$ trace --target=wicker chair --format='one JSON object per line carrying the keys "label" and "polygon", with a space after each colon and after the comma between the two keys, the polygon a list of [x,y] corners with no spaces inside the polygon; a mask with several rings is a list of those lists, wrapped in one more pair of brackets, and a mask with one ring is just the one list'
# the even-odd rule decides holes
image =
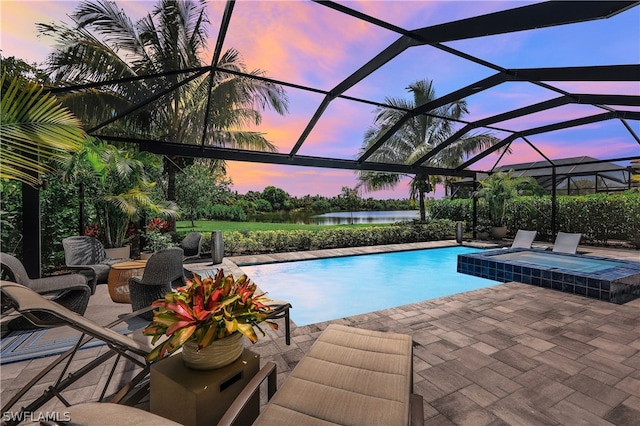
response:
{"label": "wicker chair", "polygon": [[[81,274],[69,274],[33,279],[29,277],[21,261],[11,255],[4,253],[0,253],[0,262],[4,271],[10,276],[10,280],[29,288],[39,294],[44,295],[72,311],[82,315],[86,311],[91,293],[91,291],[87,283],[87,277]],[[12,330],[24,330],[36,328],[33,324],[21,317],[20,317],[9,322],[8,327]],[[43,319],[51,321],[51,317]]]}
{"label": "wicker chair", "polygon": [[102,243],[93,237],[87,236],[72,236],[62,240],[65,256],[65,263],[68,268],[75,269],[88,276],[88,283],[91,289],[91,294],[95,293],[95,288],[98,283],[106,283],[111,266],[116,263],[121,262],[128,259],[107,259]]}
{"label": "wicker chair", "polygon": [[[130,297],[133,311],[135,311],[150,306],[153,301],[163,298],[165,294],[173,288],[185,284],[185,277],[182,263],[183,259],[183,249],[178,247],[172,247],[155,252],[148,260],[142,277],[132,277],[129,281],[129,285]],[[149,311],[139,315],[140,317],[150,321],[153,319],[153,312]]]}
{"label": "wicker chair", "polygon": [[199,232],[189,232],[182,241],[180,245],[184,252],[184,260],[195,258],[199,258],[201,253],[202,239],[202,234]]}

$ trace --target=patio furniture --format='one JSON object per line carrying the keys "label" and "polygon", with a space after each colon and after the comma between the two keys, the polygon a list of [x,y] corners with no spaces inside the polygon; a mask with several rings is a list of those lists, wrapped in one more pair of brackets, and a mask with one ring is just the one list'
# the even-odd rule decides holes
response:
{"label": "patio furniture", "polygon": [[267,318],[271,320],[284,318],[285,330],[285,341],[286,345],[290,345],[290,310],[293,306],[288,302],[274,299],[264,304],[272,309]]}
{"label": "patio furniture", "polygon": [[[183,266],[183,249],[178,247],[172,247],[155,252],[147,261],[143,275],[139,277],[134,276],[129,279],[129,293],[133,311],[135,311],[150,306],[153,301],[164,298],[164,295],[173,288],[184,285],[186,281]],[[153,312],[147,311],[138,316],[150,321],[153,319]]]}
{"label": "patio furniture", "polygon": [[147,262],[146,260],[135,260],[117,263],[111,266],[108,278],[108,289],[111,300],[117,303],[131,303],[129,291],[129,280],[133,277],[143,275]]}
{"label": "patio furniture", "polygon": [[[212,426],[216,425],[237,397],[260,369],[260,356],[248,349],[244,349],[241,355],[232,363],[224,367],[208,370],[198,370],[188,367],[184,361],[184,352],[152,364],[150,374],[149,411],[187,426]],[[235,425],[251,425],[260,412],[260,399],[257,394],[247,405],[244,411],[236,420]],[[176,396],[180,397],[180,403],[176,403]]]}
{"label": "patio furniture", "polygon": [[[270,401],[263,409],[253,425],[290,424],[300,425],[311,424],[422,425],[424,421],[422,396],[413,393],[413,343],[410,335],[360,329],[331,323],[324,331],[294,369],[277,392],[277,370],[275,362],[268,362],[248,383],[217,424],[221,426],[244,424],[237,421],[258,395],[261,383],[267,380],[267,397]],[[113,424],[129,425],[128,417],[137,418],[137,424],[154,424],[155,415],[139,409],[129,408],[121,411],[113,404],[83,404],[67,408],[74,420],[74,412],[83,413],[82,425],[98,425],[107,416]]]}
{"label": "patio furniture", "polygon": [[[28,275],[21,261],[11,255],[4,253],[0,253],[0,263],[5,271],[10,277],[15,282],[31,289],[40,295],[45,295],[61,305],[78,314],[83,315],[86,310],[91,294],[91,290],[87,284],[87,277],[81,274],[68,274],[32,279]],[[14,330],[20,330],[31,329],[35,327],[33,324],[21,317],[10,321],[8,325],[9,329]],[[53,317],[49,316],[42,319],[52,321]]]}
{"label": "patio furniture", "polygon": [[273,396],[253,425],[287,424],[346,424],[423,425],[422,397],[413,393],[412,339],[409,335],[360,329],[331,323],[324,331],[286,379],[280,389],[276,392],[275,374],[276,368],[275,363],[268,363],[248,385],[217,425],[231,425],[246,402],[250,400],[258,389],[262,380],[268,379],[268,394]]}
{"label": "patio furniture", "polygon": [[[65,395],[65,390],[87,374],[95,373],[95,369],[101,370],[110,367],[103,364],[111,359],[115,359],[111,367],[112,373],[119,367],[119,361],[125,359],[131,362],[134,367],[122,366],[131,369],[127,384],[118,383],[117,391],[110,395],[105,394],[110,387],[112,375],[106,381],[102,390],[96,389],[99,400],[129,404],[135,404],[148,393],[148,383],[149,367],[144,358],[152,348],[141,334],[139,339],[129,337],[112,330],[114,326],[135,316],[136,312],[105,326],[99,325],[57,303],[47,299],[23,285],[7,281],[0,281],[0,292],[10,301],[12,306],[26,319],[39,327],[47,327],[68,326],[83,333],[74,347],[57,357],[26,384],[2,407],[2,415],[5,420],[5,413],[9,413],[11,419],[18,419],[17,413],[32,413],[56,396],[66,405],[73,404],[74,393],[77,399],[77,389],[72,389]],[[109,349],[101,351],[97,356],[75,358],[76,353],[94,339],[105,343]],[[41,388],[40,383],[50,383],[51,378],[50,373],[57,376],[40,396],[28,404],[24,405],[23,397],[28,396],[32,399],[36,388]],[[8,425],[20,423],[16,420],[3,423]],[[137,373],[135,367],[140,368]]]}
{"label": "patio furniture", "polygon": [[199,232],[189,232],[181,242],[180,246],[184,251],[184,260],[196,258],[200,257],[202,242],[202,234]]}
{"label": "patio furniture", "polygon": [[107,258],[102,243],[95,238],[90,236],[72,236],[62,240],[65,256],[65,263],[68,268],[78,270],[87,275],[88,279],[88,283],[91,289],[91,294],[94,294],[97,283],[106,283],[108,280],[108,273],[112,265],[127,259],[111,259]]}
{"label": "patio furniture", "polygon": [[581,233],[570,233],[558,232],[553,247],[553,252],[575,254],[581,238]]}
{"label": "patio furniture", "polygon": [[530,231],[519,229],[516,234],[512,243],[511,248],[531,248],[533,242],[537,234],[537,231]]}

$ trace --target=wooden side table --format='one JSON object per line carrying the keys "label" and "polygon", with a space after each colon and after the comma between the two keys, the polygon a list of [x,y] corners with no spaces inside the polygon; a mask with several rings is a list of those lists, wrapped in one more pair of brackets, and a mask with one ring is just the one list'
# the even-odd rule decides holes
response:
{"label": "wooden side table", "polygon": [[[216,425],[229,407],[247,384],[259,371],[259,355],[245,349],[243,353],[234,363],[218,369],[210,370],[196,370],[186,367],[182,359],[182,354],[177,354],[156,363],[152,364],[150,375],[150,412],[172,420],[187,426],[193,426]],[[239,425],[251,425],[259,414],[260,406],[259,393],[256,393],[249,402],[234,424]]]}
{"label": "wooden side table", "polygon": [[129,278],[143,274],[146,264],[146,260],[139,260],[135,261],[128,261],[117,263],[111,266],[108,277],[108,291],[113,302],[120,303],[130,303],[129,286]]}

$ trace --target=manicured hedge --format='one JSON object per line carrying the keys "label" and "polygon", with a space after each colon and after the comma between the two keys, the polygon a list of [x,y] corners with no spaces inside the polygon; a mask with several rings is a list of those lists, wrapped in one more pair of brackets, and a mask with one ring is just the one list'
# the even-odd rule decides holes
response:
{"label": "manicured hedge", "polygon": [[[223,232],[226,256],[246,254],[253,254],[324,249],[426,241],[449,239],[455,238],[455,223],[449,220],[434,220],[425,224],[414,222],[407,222],[386,226],[338,229],[331,229],[316,231],[297,230],[293,231],[252,231],[244,233],[238,232]],[[210,246],[210,234],[204,234],[203,245],[204,251]]]}
{"label": "manicured hedge", "polygon": [[[596,194],[581,196],[557,196],[556,231],[583,233],[583,242],[604,243],[610,240],[617,240],[633,242],[640,240],[640,191],[627,191],[619,194]],[[518,197],[507,202],[505,221],[511,237],[519,229],[534,229],[538,231],[538,239],[552,241],[552,209],[551,196],[542,197]],[[437,200],[429,203],[428,210],[430,217],[450,219],[456,221],[461,219],[465,222],[467,231],[471,231],[472,215],[472,200]],[[483,205],[479,202],[478,211],[479,219],[484,214]]]}

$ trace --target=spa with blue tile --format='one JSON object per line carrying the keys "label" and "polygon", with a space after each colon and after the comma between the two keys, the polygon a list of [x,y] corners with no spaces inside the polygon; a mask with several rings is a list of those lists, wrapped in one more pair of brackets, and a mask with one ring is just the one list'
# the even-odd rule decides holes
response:
{"label": "spa with blue tile", "polygon": [[458,272],[502,282],[514,281],[597,299],[618,304],[623,304],[640,297],[640,262],[625,260],[613,260],[601,257],[562,253],[533,249],[500,249],[459,255],[457,265]]}

